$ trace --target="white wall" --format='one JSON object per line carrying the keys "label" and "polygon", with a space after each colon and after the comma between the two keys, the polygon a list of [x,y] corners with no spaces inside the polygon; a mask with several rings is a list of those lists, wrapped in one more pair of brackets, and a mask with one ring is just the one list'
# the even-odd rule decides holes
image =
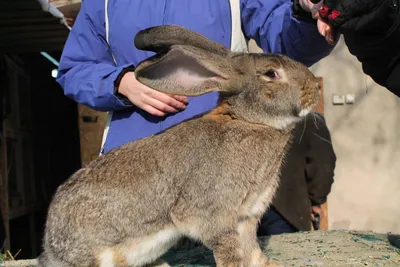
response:
{"label": "white wall", "polygon": [[[311,68],[316,75],[324,77],[325,98],[325,114],[328,126],[331,132],[333,143],[338,158],[334,186],[331,194],[328,199],[329,228],[334,229],[357,229],[387,232],[400,233],[400,99],[375,83],[362,72],[361,65],[349,52],[342,39],[331,55],[318,63]],[[344,105],[338,106],[332,104],[332,94],[355,94],[355,103],[351,105]]]}

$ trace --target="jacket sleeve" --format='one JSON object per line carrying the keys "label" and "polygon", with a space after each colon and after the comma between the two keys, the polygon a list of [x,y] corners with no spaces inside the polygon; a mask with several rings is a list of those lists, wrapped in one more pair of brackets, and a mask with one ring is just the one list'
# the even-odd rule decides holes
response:
{"label": "jacket sleeve", "polygon": [[344,39],[350,53],[354,55],[361,62],[364,73],[368,75],[377,83],[386,88],[399,97],[400,97],[400,6],[400,0],[395,0],[388,2],[395,7],[388,6],[386,1],[380,1],[385,4],[358,18],[351,19],[345,24],[341,26],[340,31],[344,34]]}
{"label": "jacket sleeve", "polygon": [[315,23],[308,22],[303,20],[299,20],[293,17],[292,12],[293,3],[289,0],[241,0],[241,11],[243,30],[247,38],[255,40],[258,45],[262,48],[264,52],[268,52],[284,54],[295,60],[304,64],[310,66],[331,53],[334,47],[328,44],[324,37],[319,34]]}
{"label": "jacket sleeve", "polygon": [[350,52],[361,62],[364,73],[368,75],[377,83],[385,87],[396,95],[400,97],[400,0],[366,0],[362,1],[346,0],[324,0],[323,5],[319,12],[320,17],[323,19],[336,30],[343,34],[345,42]]}
{"label": "jacket sleeve", "polygon": [[123,102],[114,93],[114,83],[123,69],[130,66],[126,65],[120,66],[115,65],[105,37],[105,24],[104,1],[94,0],[86,0],[82,2],[81,9],[66,42],[61,58],[58,73],[57,81],[64,90],[65,95],[79,103],[101,111],[111,111],[123,109],[131,106],[130,102]]}
{"label": "jacket sleeve", "polygon": [[307,182],[309,196],[311,201],[312,205],[320,205],[326,202],[328,194],[330,193],[333,182],[335,165],[336,165],[336,156],[332,145],[329,131],[323,117],[315,112],[315,119],[312,114],[309,115],[306,122],[307,127],[305,134],[305,139],[307,140],[306,159],[306,167],[305,174]]}

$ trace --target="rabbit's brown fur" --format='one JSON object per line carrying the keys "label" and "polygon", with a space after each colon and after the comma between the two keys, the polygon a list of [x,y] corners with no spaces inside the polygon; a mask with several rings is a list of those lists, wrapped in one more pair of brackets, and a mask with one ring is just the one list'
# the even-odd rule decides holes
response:
{"label": "rabbit's brown fur", "polygon": [[[41,266],[55,267],[92,266],[150,266],[182,237],[187,236],[198,240],[214,251],[217,266],[239,267],[256,266],[262,267],[271,266],[258,245],[256,235],[257,222],[266,210],[278,185],[280,169],[292,135],[292,127],[317,103],[319,96],[318,81],[306,67],[281,55],[240,54],[232,53],[202,36],[177,26],[160,26],[140,32],[136,38],[136,47],[157,52],[156,56],[141,63],[136,70],[137,79],[148,86],[164,92],[185,95],[197,95],[217,90],[222,94],[219,106],[210,112],[177,125],[159,134],[126,144],[102,156],[77,172],[58,189],[49,209],[44,242],[44,251],[39,260]],[[191,40],[214,45],[208,52]],[[160,40],[157,45],[149,44],[153,40]],[[168,38],[170,32],[174,38]]]}

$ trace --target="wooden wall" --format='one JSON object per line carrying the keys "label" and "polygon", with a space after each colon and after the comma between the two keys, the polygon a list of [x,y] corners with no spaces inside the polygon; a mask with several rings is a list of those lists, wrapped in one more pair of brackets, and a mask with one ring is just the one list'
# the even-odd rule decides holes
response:
{"label": "wooden wall", "polygon": [[103,133],[107,118],[107,113],[105,112],[96,111],[88,107],[78,104],[79,119],[79,132],[80,136],[81,156],[81,161],[82,167],[86,166],[91,160],[95,159],[99,155],[100,151]]}

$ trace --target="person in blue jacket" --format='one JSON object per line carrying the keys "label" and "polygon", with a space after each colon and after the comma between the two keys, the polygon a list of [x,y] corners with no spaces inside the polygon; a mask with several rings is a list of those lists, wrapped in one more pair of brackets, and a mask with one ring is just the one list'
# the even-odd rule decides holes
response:
{"label": "person in blue jacket", "polygon": [[137,32],[149,27],[170,24],[181,25],[197,32],[236,51],[245,51],[246,39],[254,39],[264,52],[282,53],[309,66],[328,55],[333,48],[318,32],[315,21],[311,17],[312,4],[302,9],[297,1],[285,0],[165,0],[83,0],[79,13],[65,45],[60,62],[57,80],[67,96],[79,103],[96,110],[109,112],[109,122],[105,134],[102,152],[107,152],[130,141],[136,140],[162,131],[185,120],[210,110],[217,105],[218,94],[214,93],[193,97],[171,96],[156,91],[141,84],[135,80],[134,69],[139,62],[153,55],[152,52],[138,50],[134,46],[134,38]]}

